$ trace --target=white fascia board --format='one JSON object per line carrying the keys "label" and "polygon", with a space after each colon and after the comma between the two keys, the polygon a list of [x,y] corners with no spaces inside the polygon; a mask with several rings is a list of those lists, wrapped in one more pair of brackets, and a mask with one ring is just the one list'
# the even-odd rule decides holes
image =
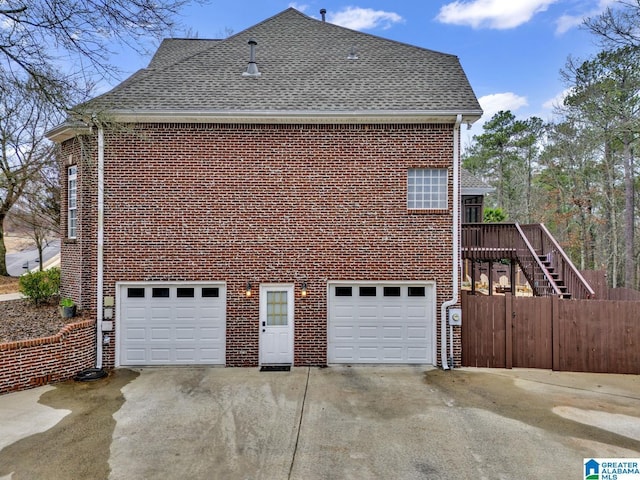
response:
{"label": "white fascia board", "polygon": [[91,126],[85,124],[69,123],[64,123],[53,128],[45,133],[45,136],[50,140],[56,143],[61,143],[79,135],[88,135],[92,133],[92,129]]}
{"label": "white fascia board", "polygon": [[193,111],[189,112],[181,111],[120,111],[111,112],[113,121],[125,123],[225,123],[258,124],[364,124],[431,123],[454,123],[457,115],[462,113],[464,123],[473,123],[481,117],[483,111],[477,110],[464,112],[454,111],[378,111],[374,110],[368,111]]}
{"label": "white fascia board", "polygon": [[[458,114],[462,114],[463,123],[472,124],[482,116],[482,110],[458,111],[421,111],[417,110],[395,111],[372,110],[368,111],[140,111],[115,110],[110,113],[110,121],[125,123],[225,123],[250,124],[417,124],[454,123]],[[46,132],[46,137],[59,144],[78,135],[87,135],[92,133],[91,125],[85,124],[66,122]]]}

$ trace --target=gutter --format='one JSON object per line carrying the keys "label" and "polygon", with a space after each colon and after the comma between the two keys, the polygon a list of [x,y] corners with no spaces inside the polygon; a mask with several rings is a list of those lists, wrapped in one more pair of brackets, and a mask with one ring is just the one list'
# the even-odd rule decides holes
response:
{"label": "gutter", "polygon": [[393,110],[383,109],[331,110],[309,109],[305,110],[271,109],[252,110],[248,109],[229,110],[213,109],[189,110],[182,109],[148,110],[137,109],[133,110],[123,109],[114,109],[109,112],[114,121],[139,121],[146,120],[153,123],[157,121],[164,122],[166,118],[182,120],[199,119],[207,123],[219,119],[226,122],[225,118],[244,118],[248,121],[255,122],[259,118],[272,119],[311,119],[316,118],[323,119],[381,117],[391,120],[404,117],[421,118],[423,121],[430,118],[442,121],[446,119],[455,119],[459,115],[464,116],[464,122],[472,123],[480,118],[484,112],[480,109],[456,110],[431,110],[413,109]]}
{"label": "gutter", "polygon": [[[460,127],[462,120],[462,114],[458,114],[454,125],[453,136],[453,223],[452,259],[453,261],[452,274],[452,296],[450,300],[444,302],[441,306],[441,361],[443,370],[448,370],[453,367],[453,360],[451,368],[448,363],[447,350],[447,309],[452,306],[458,304],[458,292],[459,258],[460,242],[459,238],[460,224],[460,216],[459,211],[460,207],[459,182],[460,169],[459,160],[459,143]],[[452,327],[450,327],[451,354],[453,354],[453,336]]]}
{"label": "gutter", "polygon": [[[243,124],[344,124],[387,124],[408,123],[412,124],[439,123],[449,123],[455,120],[460,111],[442,110],[305,110],[195,110],[170,109],[164,110],[136,110],[114,109],[109,111],[109,121],[124,123],[191,123],[214,124],[234,123]],[[77,135],[90,132],[88,125],[78,121],[68,121],[44,133],[46,137],[55,142],[60,143]],[[462,110],[462,122],[472,124],[482,116],[482,110],[474,109]]]}

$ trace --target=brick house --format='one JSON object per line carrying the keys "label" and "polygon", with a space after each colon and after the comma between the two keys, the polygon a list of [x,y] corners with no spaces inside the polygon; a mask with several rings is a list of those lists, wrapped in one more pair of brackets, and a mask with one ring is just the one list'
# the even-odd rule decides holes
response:
{"label": "brick house", "polygon": [[200,364],[251,366],[277,364],[312,365],[347,363],[449,364],[460,360],[460,327],[448,325],[449,308],[458,305],[460,204],[459,129],[482,116],[480,107],[457,57],[354,31],[305,16],[291,8],[224,40],[165,40],[149,64],[114,89],[78,108],[85,115],[49,132],[49,137],[61,145],[63,194],[62,293],[97,315],[97,366]]}

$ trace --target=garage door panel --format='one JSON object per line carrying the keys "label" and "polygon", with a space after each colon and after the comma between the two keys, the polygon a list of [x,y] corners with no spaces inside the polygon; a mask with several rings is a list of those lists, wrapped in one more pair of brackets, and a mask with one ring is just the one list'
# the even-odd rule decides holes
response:
{"label": "garage door panel", "polygon": [[336,362],[348,362],[352,358],[353,358],[356,350],[354,346],[348,345],[336,345],[333,350],[335,356]]}
{"label": "garage door panel", "polygon": [[199,312],[199,316],[203,321],[208,322],[211,320],[220,318],[223,314],[223,309],[216,307],[201,307]]}
{"label": "garage door panel", "polygon": [[150,357],[151,361],[156,363],[161,362],[168,362],[171,358],[171,350],[168,348],[160,348],[154,347],[149,349]]}
{"label": "garage door panel", "polygon": [[381,348],[381,352],[382,358],[384,362],[399,363],[403,363],[405,360],[403,354],[404,349],[401,347],[392,347],[386,346]]}
{"label": "garage door panel", "polygon": [[378,327],[370,325],[370,326],[363,325],[358,327],[357,332],[358,332],[357,339],[361,341],[365,341],[373,339],[374,340],[378,338]]}
{"label": "garage door panel", "polygon": [[413,347],[409,346],[407,349],[407,359],[409,362],[414,361],[419,361],[427,356],[428,350],[424,347]]}
{"label": "garage door panel", "polygon": [[360,346],[358,349],[358,356],[361,362],[373,362],[377,360],[379,356],[378,350],[378,346]]}
{"label": "garage door panel", "polygon": [[196,329],[192,327],[179,327],[175,329],[175,340],[185,340],[192,341],[196,338],[195,333],[196,333]]}
{"label": "garage door panel", "polygon": [[146,317],[146,310],[144,306],[127,306],[125,310],[124,315],[131,321],[143,321]]}
{"label": "garage door panel", "polygon": [[351,305],[346,305],[343,303],[337,303],[335,307],[335,319],[347,319],[352,317],[354,313],[355,306]]}
{"label": "garage door panel", "polygon": [[426,327],[422,326],[407,326],[406,331],[406,338],[409,340],[418,341],[427,340],[430,335],[430,332],[428,332]]}
{"label": "garage door panel", "polygon": [[[370,282],[360,285],[356,281],[352,284],[340,283],[339,287],[342,293],[350,288],[355,294],[351,296],[335,296],[335,284],[329,283],[328,314],[328,362],[333,363],[422,363],[429,364],[433,362],[434,298],[435,290],[432,285],[418,284],[374,284]],[[375,296],[358,296],[358,292],[376,292]]]}
{"label": "garage door panel", "polygon": [[[180,322],[184,321],[188,322],[192,322],[196,319],[200,319],[199,313],[196,308],[192,307],[176,307],[174,311],[175,319]],[[184,299],[180,299],[182,300],[177,301],[184,301]]]}
{"label": "garage door panel", "polygon": [[144,328],[132,328],[130,327],[125,329],[125,338],[132,341],[139,340],[145,340],[146,338],[146,329]]}
{"label": "garage door panel", "polygon": [[[167,283],[150,285],[121,286],[120,310],[117,327],[119,336],[119,365],[126,365],[219,364],[225,364],[226,320],[226,292],[224,287],[219,284],[205,285],[173,284]],[[132,289],[142,296],[138,298],[128,298],[127,293]],[[218,295],[201,295],[206,287],[209,293],[215,290]]]}
{"label": "garage door panel", "polygon": [[405,305],[381,305],[380,308],[382,317],[386,321],[402,321],[405,316]]}
{"label": "garage door panel", "polygon": [[175,360],[178,362],[186,362],[193,363],[196,358],[196,348],[175,348]]}
{"label": "garage door panel", "polygon": [[331,333],[331,339],[335,341],[344,340],[352,340],[355,335],[355,326],[351,325],[335,325]]}
{"label": "garage door panel", "polygon": [[382,328],[382,339],[392,341],[402,341],[405,337],[404,333],[405,329],[399,326],[386,326]]}
{"label": "garage door panel", "polygon": [[219,363],[224,360],[224,352],[220,349],[201,349],[199,352],[201,361],[213,364]]}
{"label": "garage door panel", "polygon": [[213,327],[202,327],[198,329],[199,337],[202,340],[215,340],[222,341],[222,329]]}
{"label": "garage door panel", "polygon": [[[379,313],[377,305],[361,305],[357,310],[357,314],[360,318],[373,320],[377,318]],[[366,296],[364,301],[370,300]]]}
{"label": "garage door panel", "polygon": [[[166,306],[164,307],[151,307],[151,315],[155,322],[165,321],[170,322],[172,315],[172,310],[170,306]],[[145,316],[141,319],[146,322],[147,314],[145,311]]]}
{"label": "garage door panel", "polygon": [[131,348],[127,350],[127,359],[132,362],[136,362],[143,361],[146,357],[146,350],[143,348],[135,349],[137,348]]}
{"label": "garage door panel", "polygon": [[406,317],[410,319],[424,319],[427,315],[428,310],[426,305],[408,305],[406,308]]}
{"label": "garage door panel", "polygon": [[150,328],[150,341],[165,341],[171,339],[171,328]]}

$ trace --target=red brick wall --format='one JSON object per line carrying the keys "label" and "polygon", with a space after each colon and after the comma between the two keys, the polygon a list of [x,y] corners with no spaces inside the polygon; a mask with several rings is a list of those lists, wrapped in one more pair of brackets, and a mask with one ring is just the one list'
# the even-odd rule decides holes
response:
{"label": "red brick wall", "polygon": [[[407,168],[448,168],[452,184],[453,125],[191,125],[165,124],[122,128],[105,134],[105,295],[114,296],[116,281],[227,281],[227,365],[256,365],[258,361],[258,284],[296,282],[295,341],[295,364],[326,364],[327,313],[326,282],[330,280],[429,280],[437,282],[437,306],[451,297],[451,193],[448,211],[413,214],[406,209]],[[95,189],[83,190],[82,242],[80,248],[91,262],[95,262],[95,214]],[[83,263],[82,306],[92,308],[95,304],[95,269]],[[63,249],[63,267],[79,254],[66,244]],[[114,365],[114,343],[105,348],[105,366]],[[246,281],[253,283],[256,294],[248,300],[243,294]],[[309,297],[301,299],[298,291],[303,280],[308,282]]]}
{"label": "red brick wall", "polygon": [[[75,138],[64,143],[60,160],[61,186],[61,233],[62,237],[61,252],[62,275],[61,282],[61,296],[71,298],[83,309],[95,309],[96,247],[96,212],[97,190],[96,163],[97,159],[95,138],[87,136]],[[78,191],[77,214],[79,218],[76,239],[67,239],[67,213],[68,199],[67,195],[68,169],[69,165],[76,165],[78,169],[77,182]]]}
{"label": "red brick wall", "polygon": [[14,391],[23,390],[59,381],[68,380],[78,373],[95,365],[95,320],[85,320],[67,325],[57,335],[37,339],[4,343],[0,343],[0,394]]}

